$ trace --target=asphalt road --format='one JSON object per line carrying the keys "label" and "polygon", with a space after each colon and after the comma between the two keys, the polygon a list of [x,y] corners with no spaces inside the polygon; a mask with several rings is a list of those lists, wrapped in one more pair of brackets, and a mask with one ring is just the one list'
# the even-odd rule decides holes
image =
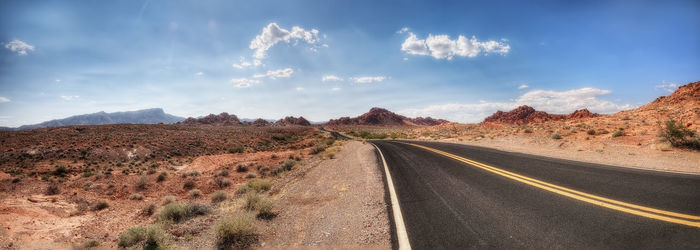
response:
{"label": "asphalt road", "polygon": [[[467,248],[530,249],[700,249],[700,226],[670,222],[638,215],[640,209],[622,206],[628,213],[598,204],[607,202],[586,202],[491,172],[419,147],[395,141],[371,141],[382,151],[393,181],[411,247],[415,249],[463,249]],[[503,170],[577,191],[631,204],[700,217],[700,176],[648,171],[549,158],[456,144],[428,142],[412,142],[488,165]],[[697,218],[679,220],[696,224],[700,222]],[[675,219],[679,218],[654,212],[647,213]]]}

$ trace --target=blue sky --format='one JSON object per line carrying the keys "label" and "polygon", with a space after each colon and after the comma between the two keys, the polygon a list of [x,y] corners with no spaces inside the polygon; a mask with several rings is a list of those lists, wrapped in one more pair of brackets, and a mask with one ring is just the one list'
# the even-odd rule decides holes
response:
{"label": "blue sky", "polygon": [[72,115],[105,111],[109,112],[161,107],[168,113],[185,117],[227,112],[243,117],[275,119],[290,115],[321,121],[342,116],[356,116],[377,105],[410,116],[432,116],[460,122],[477,122],[496,110],[506,110],[525,104],[553,113],[563,113],[586,107],[595,112],[610,113],[644,104],[682,84],[700,80],[700,4],[696,1],[636,1],[423,1],[1,1],[0,9],[0,126],[19,126]]}

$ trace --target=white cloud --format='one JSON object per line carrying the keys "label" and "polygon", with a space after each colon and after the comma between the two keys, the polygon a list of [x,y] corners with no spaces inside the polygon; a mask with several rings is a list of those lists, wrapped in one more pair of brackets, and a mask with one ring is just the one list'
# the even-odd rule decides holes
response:
{"label": "white cloud", "polygon": [[334,87],[330,90],[333,91],[339,91],[342,89],[339,87]]}
{"label": "white cloud", "polygon": [[425,108],[413,109],[408,109],[398,112],[408,116],[428,116],[445,119],[458,122],[481,122],[486,117],[494,113],[499,110],[504,111],[508,111],[522,105],[527,105],[539,110],[555,114],[567,114],[579,109],[588,108],[591,112],[602,113],[612,113],[633,108],[633,106],[626,104],[617,104],[612,102],[599,99],[598,96],[610,94],[610,90],[603,90],[595,88],[583,88],[564,91],[558,91],[536,90],[530,91],[518,97],[515,101],[507,102],[487,102],[483,101],[475,104],[454,104],[432,105]]}
{"label": "white cloud", "polygon": [[385,80],[387,78],[383,76],[364,76],[362,77],[354,77],[350,79],[357,83],[366,83],[381,82]]}
{"label": "white cloud", "polygon": [[4,103],[12,101],[9,99],[10,98],[0,96],[0,103]]}
{"label": "white cloud", "polygon": [[437,59],[445,59],[450,60],[455,56],[467,57],[472,58],[484,53],[495,53],[505,55],[510,51],[510,47],[505,39],[501,39],[501,41],[490,40],[486,41],[479,41],[473,36],[469,39],[460,34],[456,40],[451,40],[448,35],[435,35],[429,34],[426,39],[420,39],[413,33],[409,31],[409,37],[402,43],[401,50],[409,54],[416,55],[429,55]]}
{"label": "white cloud", "polygon": [[663,83],[661,84],[656,86],[657,89],[661,89],[670,93],[674,92],[680,85],[672,82],[666,82],[665,80],[661,82]]}
{"label": "white cloud", "polygon": [[273,70],[269,70],[264,74],[257,74],[253,75],[254,78],[258,78],[269,77],[270,79],[285,78],[289,78],[293,73],[293,69],[291,68],[284,68],[286,69]]}
{"label": "white cloud", "polygon": [[264,27],[261,33],[254,38],[250,43],[249,48],[255,50],[253,57],[257,59],[262,59],[266,57],[266,52],[275,45],[280,42],[291,43],[293,40],[295,45],[300,41],[306,42],[308,44],[314,45],[320,40],[318,36],[319,32],[317,29],[306,30],[297,26],[292,27],[291,31],[282,28],[273,22]]}
{"label": "white cloud", "polygon": [[339,81],[343,81],[343,79],[337,76],[333,75],[324,75],[321,80],[324,82],[330,82]]}
{"label": "white cloud", "polygon": [[304,91],[304,88],[302,87],[296,87],[296,91],[300,91],[298,92]]}
{"label": "white cloud", "polygon": [[261,82],[259,80],[243,78],[234,78],[229,81],[236,84],[234,86],[237,88],[246,88],[250,87],[254,84],[257,84]]}
{"label": "white cloud", "polygon": [[518,86],[518,89],[524,89],[529,88],[529,85],[525,84],[521,84],[523,85]]}
{"label": "white cloud", "polygon": [[404,27],[402,28],[395,33],[401,34],[405,33],[409,31],[409,28],[408,27]]}
{"label": "white cloud", "polygon": [[63,95],[59,97],[62,99],[68,101],[75,100],[73,99],[77,99],[80,97],[76,95],[72,96],[72,95],[65,96],[67,95]]}
{"label": "white cloud", "polygon": [[205,74],[202,72],[198,72],[194,74],[197,76],[201,76]]}
{"label": "white cloud", "polygon": [[20,40],[15,39],[15,40],[10,41],[9,43],[5,45],[5,48],[17,53],[20,55],[27,55],[29,51],[34,51],[34,46],[28,44]]}
{"label": "white cloud", "polygon": [[252,61],[247,61],[245,57],[240,57],[239,62],[238,64],[232,64],[233,67],[239,69],[244,69],[250,67],[257,67],[262,65],[262,63],[260,60],[256,59],[255,59],[251,62]]}
{"label": "white cloud", "polygon": [[55,79],[55,80],[56,83],[60,83],[61,81],[61,79]]}

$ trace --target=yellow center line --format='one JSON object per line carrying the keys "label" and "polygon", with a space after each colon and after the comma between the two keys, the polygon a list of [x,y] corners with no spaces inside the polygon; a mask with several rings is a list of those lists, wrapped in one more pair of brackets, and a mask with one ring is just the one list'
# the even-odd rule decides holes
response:
{"label": "yellow center line", "polygon": [[491,166],[449,153],[428,147],[411,143],[404,143],[414,146],[454,159],[482,169],[535,187],[588,203],[627,213],[649,218],[695,227],[700,227],[700,222],[689,220],[700,220],[700,216],[695,216],[652,208],[628,203],[594,195],[560,186],[532,178],[521,175]]}

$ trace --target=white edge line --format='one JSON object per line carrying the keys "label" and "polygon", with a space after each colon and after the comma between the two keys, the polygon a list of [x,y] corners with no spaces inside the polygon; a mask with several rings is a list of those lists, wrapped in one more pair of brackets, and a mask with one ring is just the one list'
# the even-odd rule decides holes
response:
{"label": "white edge line", "polygon": [[396,193],[390,173],[386,162],[382,152],[376,145],[372,143],[379,153],[382,160],[383,165],[387,181],[390,197],[392,209],[393,214],[395,223],[399,249],[403,249],[410,250],[411,248],[404,222],[400,207]]}

